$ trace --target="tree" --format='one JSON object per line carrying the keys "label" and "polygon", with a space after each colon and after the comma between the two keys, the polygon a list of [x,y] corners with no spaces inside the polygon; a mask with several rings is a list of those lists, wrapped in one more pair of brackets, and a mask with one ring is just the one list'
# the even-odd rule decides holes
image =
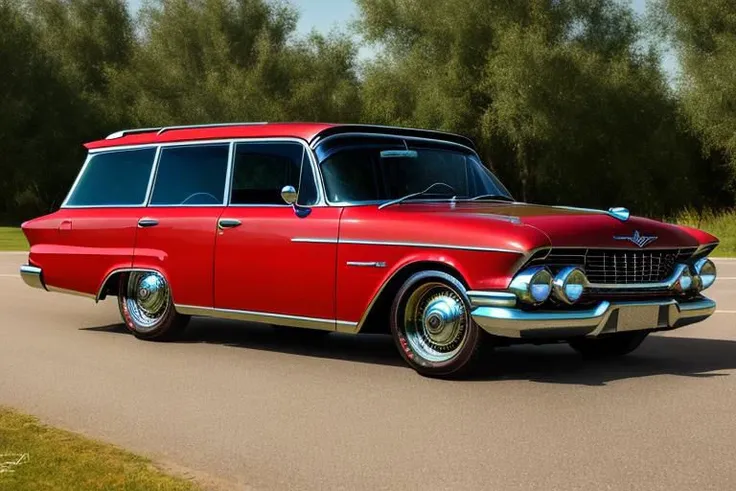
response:
{"label": "tree", "polygon": [[[652,10],[656,22],[668,41],[672,41],[679,56],[682,72],[678,88],[683,110],[693,130],[701,139],[705,155],[710,165],[711,176],[734,180],[733,174],[736,170],[736,5],[733,0],[712,0],[699,2],[687,0],[654,0]],[[720,161],[730,162],[732,169],[726,169]]]}
{"label": "tree", "polygon": [[485,158],[521,198],[554,203],[561,202],[602,207],[625,203],[643,213],[661,213],[685,205],[693,192],[688,184],[691,163],[686,157],[689,144],[678,129],[675,104],[669,93],[655,53],[640,50],[641,29],[629,6],[614,0],[530,0],[519,2],[396,0],[358,0],[363,16],[360,29],[369,41],[386,45],[387,56],[367,67],[363,94],[366,119],[441,128],[470,134],[479,142]]}

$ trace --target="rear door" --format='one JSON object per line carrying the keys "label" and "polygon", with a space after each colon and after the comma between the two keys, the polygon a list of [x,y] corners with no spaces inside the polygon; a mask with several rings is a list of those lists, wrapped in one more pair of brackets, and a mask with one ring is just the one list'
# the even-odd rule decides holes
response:
{"label": "rear door", "polygon": [[30,260],[43,269],[45,283],[49,289],[63,290],[95,296],[103,280],[111,270],[132,266],[138,220],[143,212],[156,154],[156,146],[122,150],[108,150],[90,153],[86,162],[61,209],[57,212],[39,221],[35,226],[43,231],[37,235],[31,249]]}
{"label": "rear door", "polygon": [[213,308],[213,265],[217,221],[224,208],[230,148],[230,143],[213,142],[205,144],[164,145],[161,149],[149,205],[139,223],[136,244],[134,263],[135,268],[151,268],[161,271],[170,283],[175,305],[183,306]]}

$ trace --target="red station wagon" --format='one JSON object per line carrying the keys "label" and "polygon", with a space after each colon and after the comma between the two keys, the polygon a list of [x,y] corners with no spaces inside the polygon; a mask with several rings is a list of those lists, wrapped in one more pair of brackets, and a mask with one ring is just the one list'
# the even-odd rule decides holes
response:
{"label": "red station wagon", "polygon": [[438,376],[456,375],[471,366],[483,341],[495,346],[523,343],[565,342],[585,356],[617,356],[633,351],[650,332],[674,329],[705,319],[715,311],[715,303],[700,293],[714,283],[717,269],[707,257],[719,241],[704,231],[631,216],[625,208],[602,210],[534,205],[516,201],[498,179],[483,165],[470,140],[457,135],[426,130],[356,125],[255,123],[125,130],[86,145],[89,155],[60,210],[22,224],[31,247],[28,262],[20,271],[27,285],[50,291],[78,294],[98,301],[116,295],[125,326],[138,338],[152,340],[172,339],[183,330],[191,316],[206,316],[344,333],[390,332],[405,362],[423,375]]}

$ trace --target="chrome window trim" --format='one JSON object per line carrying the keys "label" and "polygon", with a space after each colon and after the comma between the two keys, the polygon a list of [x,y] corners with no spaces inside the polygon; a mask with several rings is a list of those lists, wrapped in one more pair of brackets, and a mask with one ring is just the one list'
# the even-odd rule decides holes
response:
{"label": "chrome window trim", "polygon": [[[197,146],[221,146],[228,145],[228,153],[226,166],[225,179],[222,202],[218,204],[152,204],[151,202],[158,178],[158,173],[160,166],[160,161],[163,155],[164,145],[159,146],[157,153],[158,159],[155,163],[155,175],[148,199],[145,206],[151,208],[213,208],[226,206],[226,198],[228,194],[228,186],[227,177],[230,166],[230,160],[232,156],[232,142],[224,141],[205,143]],[[175,148],[182,145],[168,145],[167,148]]]}
{"label": "chrome window trim", "polygon": [[[73,183],[64,200],[60,206],[60,209],[91,209],[98,208],[102,209],[109,208],[138,208],[145,207],[148,202],[148,194],[151,190],[151,181],[157,162],[160,150],[156,148],[146,191],[143,202],[139,204],[116,204],[94,205],[69,205],[68,202],[71,197],[78,186],[91,161],[95,154],[88,152],[84,162]],[[138,148],[130,148],[122,149],[115,147],[104,153],[114,153],[141,150],[150,147],[155,147],[155,145],[148,145]]]}
{"label": "chrome window trim", "polygon": [[232,181],[234,177],[235,163],[235,151],[234,146],[240,143],[277,143],[292,142],[301,144],[304,151],[308,156],[312,171],[315,187],[317,191],[317,202],[313,205],[301,205],[309,208],[318,207],[322,207],[326,205],[325,200],[326,195],[323,188],[323,184],[319,172],[316,156],[311,148],[306,141],[300,138],[292,137],[276,137],[272,138],[256,138],[234,139],[232,141],[233,145],[232,170],[227,192],[226,206],[234,208],[282,207],[292,208],[292,206],[287,204],[231,204],[232,192]]}
{"label": "chrome window trim", "polygon": [[[310,145],[316,161],[316,150],[318,146],[333,139],[353,137],[371,137],[395,139],[405,141],[411,141],[428,142],[444,144],[464,149],[473,155],[482,166],[483,161],[475,149],[459,143],[435,138],[428,138],[413,136],[405,136],[394,134],[354,132],[347,132],[329,136],[323,139],[316,139]],[[348,207],[372,205],[378,205],[386,203],[391,200],[374,200],[355,202],[347,202],[343,201],[337,202],[330,201],[327,197],[326,189],[321,171],[320,163],[317,161],[320,183],[324,194],[325,203],[330,206]],[[422,200],[429,202],[436,202],[439,200]],[[459,202],[468,200],[455,200]]]}
{"label": "chrome window trim", "polygon": [[[99,148],[89,150],[85,163],[77,178],[78,182],[85,167],[93,155],[122,151],[130,151],[153,147],[157,148],[156,157],[152,170],[152,180],[146,200],[143,204],[118,206],[114,205],[105,205],[79,206],[74,208],[135,208],[148,207],[155,208],[218,207],[222,206],[237,208],[242,207],[247,208],[270,207],[291,207],[287,204],[282,205],[266,204],[229,205],[232,188],[232,174],[234,170],[234,160],[235,156],[234,147],[237,143],[290,142],[300,143],[308,154],[317,191],[317,202],[309,208],[330,206],[326,202],[324,185],[317,161],[315,153],[306,140],[296,137],[257,137],[251,138],[243,137],[241,138],[224,138],[204,139],[158,143],[147,143]],[[154,205],[150,204],[158,172],[158,166],[162,149],[170,147],[176,147],[194,145],[212,145],[214,144],[230,144],[232,151],[228,161],[229,180],[227,180],[223,205]],[[67,201],[76,185],[76,180],[67,197]],[[67,206],[62,207],[72,208]]]}

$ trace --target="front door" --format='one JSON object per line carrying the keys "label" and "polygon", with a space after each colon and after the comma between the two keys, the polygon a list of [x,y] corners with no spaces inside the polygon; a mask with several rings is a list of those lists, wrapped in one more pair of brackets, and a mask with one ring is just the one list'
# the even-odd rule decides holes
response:
{"label": "front door", "polygon": [[340,208],[314,205],[306,216],[298,216],[292,207],[284,203],[279,193],[284,185],[293,185],[298,192],[300,206],[308,207],[317,203],[317,189],[307,150],[302,143],[293,141],[239,143],[235,145],[231,200],[220,219],[216,243],[215,278],[215,308],[236,318],[281,324],[334,330],[335,308],[335,271]]}
{"label": "front door", "polygon": [[218,217],[224,210],[226,181],[230,143],[211,143],[206,144],[167,146],[162,148],[149,205],[139,223],[135,248],[134,267],[161,271],[170,283],[173,300],[177,306],[213,308],[213,277],[214,251]]}

